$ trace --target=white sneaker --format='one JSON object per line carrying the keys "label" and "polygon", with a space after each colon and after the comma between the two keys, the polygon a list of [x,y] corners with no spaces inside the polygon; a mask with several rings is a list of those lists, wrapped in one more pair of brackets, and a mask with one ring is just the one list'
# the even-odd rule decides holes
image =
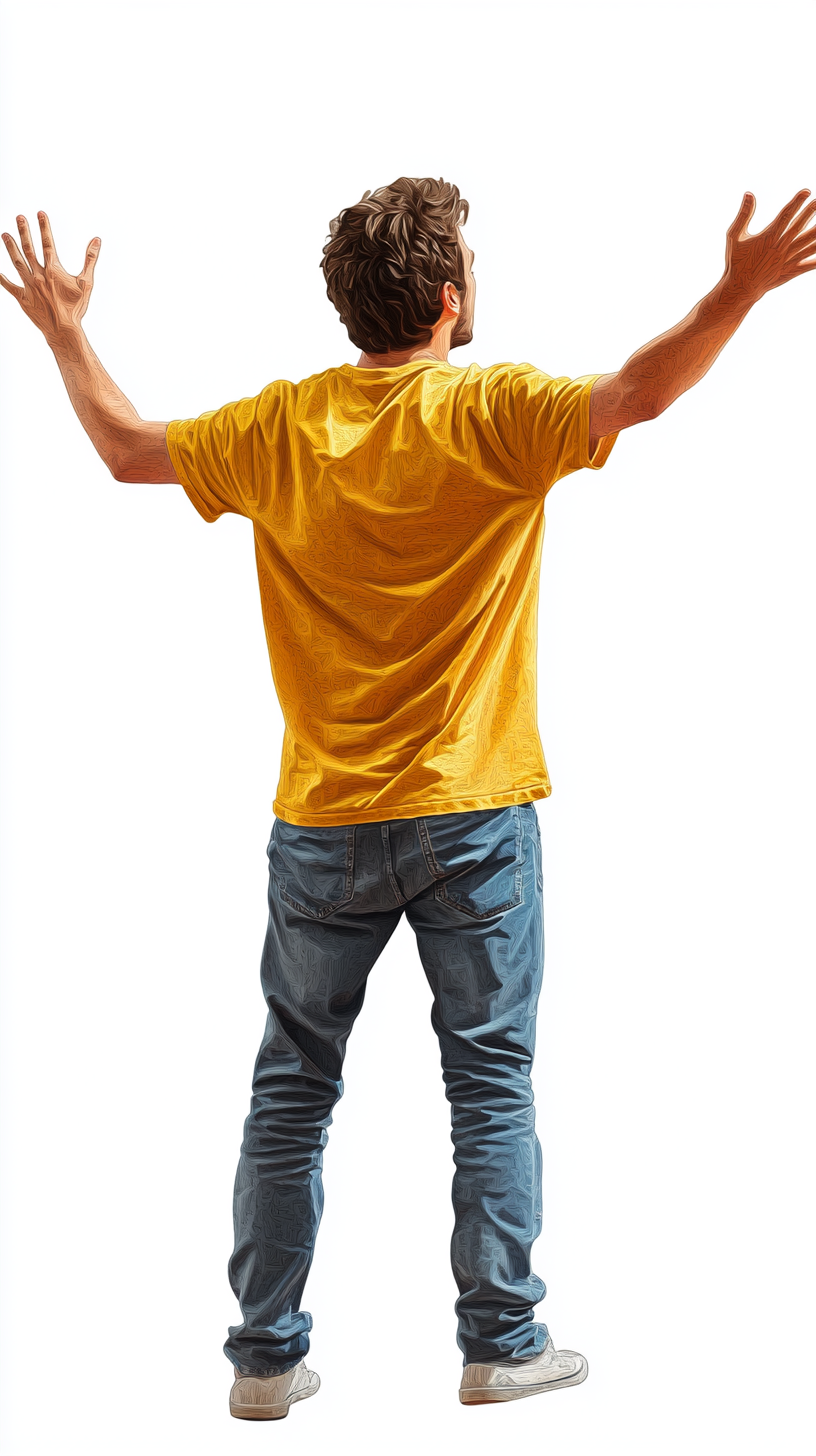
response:
{"label": "white sneaker", "polygon": [[288,1415],[290,1405],[315,1394],[321,1384],[317,1374],[306,1369],[305,1363],[302,1359],[299,1364],[283,1374],[271,1376],[253,1375],[243,1375],[236,1369],[234,1383],[230,1393],[230,1412],[234,1417],[259,1420],[284,1418]]}
{"label": "white sneaker", "polygon": [[589,1365],[583,1356],[573,1351],[555,1349],[550,1336],[545,1346],[538,1355],[528,1359],[489,1364],[469,1364],[464,1367],[459,1394],[461,1403],[475,1405],[520,1399],[550,1390],[580,1383],[586,1379]]}

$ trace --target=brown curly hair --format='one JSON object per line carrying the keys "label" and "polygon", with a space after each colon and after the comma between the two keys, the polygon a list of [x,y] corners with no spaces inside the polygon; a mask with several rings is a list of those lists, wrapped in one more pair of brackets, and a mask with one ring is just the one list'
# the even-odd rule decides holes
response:
{"label": "brown curly hair", "polygon": [[465,286],[464,261],[456,228],[467,220],[469,207],[456,186],[441,179],[399,177],[392,185],[365,192],[360,202],[345,209],[330,223],[330,239],[324,246],[321,264],[328,294],[353,343],[367,353],[376,354],[429,343],[442,311],[440,292],[444,282],[451,282],[463,294]]}

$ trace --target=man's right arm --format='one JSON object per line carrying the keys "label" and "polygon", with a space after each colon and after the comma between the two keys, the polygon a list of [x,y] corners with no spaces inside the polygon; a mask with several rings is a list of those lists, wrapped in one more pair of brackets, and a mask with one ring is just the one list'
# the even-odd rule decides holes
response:
{"label": "man's right arm", "polygon": [[74,409],[95,448],[117,480],[128,482],[179,483],[166,447],[166,423],[144,421],[104,369],[85,336],[80,322],[87,308],[93,284],[93,272],[101,241],[93,238],[87,250],[84,268],[79,276],[69,275],[58,260],[47,216],[42,212],[39,217],[43,248],[43,264],[37,259],[25,217],[17,218],[23,253],[9,234],[2,236],[23,286],[16,286],[0,275],[0,284],[19,301],[21,308],[43,334],[56,359]]}
{"label": "man's right arm", "polygon": [[603,376],[593,384],[590,401],[590,445],[596,438],[625,429],[634,424],[655,418],[678,397],[701,379],[755,302],[729,286],[724,278],[691,312],[683,321],[636,352],[617,374]]}
{"label": "man's right arm", "polygon": [[741,208],[727,235],[725,272],[717,285],[682,322],[635,353],[617,374],[601,376],[592,387],[590,403],[590,453],[600,437],[655,417],[702,378],[755,302],[770,290],[816,267],[812,259],[816,246],[816,228],[803,232],[802,225],[816,213],[816,201],[795,216],[809,192],[805,189],[796,195],[771,224],[755,236],[747,233],[747,225],[756,204],[752,194],[746,194]]}

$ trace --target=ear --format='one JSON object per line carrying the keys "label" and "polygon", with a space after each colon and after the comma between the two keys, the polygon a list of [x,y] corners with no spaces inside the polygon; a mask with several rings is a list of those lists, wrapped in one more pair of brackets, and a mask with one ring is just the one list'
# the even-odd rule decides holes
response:
{"label": "ear", "polygon": [[455,314],[460,313],[461,303],[457,287],[448,281],[442,286],[441,295],[441,300],[444,308]]}

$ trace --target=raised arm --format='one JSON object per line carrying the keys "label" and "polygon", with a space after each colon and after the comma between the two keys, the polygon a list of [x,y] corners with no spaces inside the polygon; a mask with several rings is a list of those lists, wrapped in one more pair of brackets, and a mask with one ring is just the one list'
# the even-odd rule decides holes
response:
{"label": "raised arm", "polygon": [[25,217],[17,217],[22,253],[9,233],[2,236],[23,285],[18,287],[0,274],[0,285],[16,299],[27,316],[38,326],[53,352],[77,416],[102,459],[117,480],[131,482],[177,483],[178,479],[166,449],[166,423],[144,421],[108,375],[86,339],[81,323],[90,299],[94,269],[101,245],[99,237],[90,241],[82,272],[75,277],[64,270],[57,256],[47,215],[38,213],[43,249],[43,263],[38,262]]}
{"label": "raised arm", "polygon": [[683,321],[636,352],[617,374],[603,375],[592,388],[590,407],[590,447],[593,452],[598,438],[655,417],[702,378],[755,302],[767,292],[816,267],[816,228],[801,230],[816,211],[816,200],[798,212],[809,192],[802,189],[761,233],[750,235],[746,229],[756,205],[752,194],[746,193],[738,215],[727,232],[725,272],[716,286]]}

